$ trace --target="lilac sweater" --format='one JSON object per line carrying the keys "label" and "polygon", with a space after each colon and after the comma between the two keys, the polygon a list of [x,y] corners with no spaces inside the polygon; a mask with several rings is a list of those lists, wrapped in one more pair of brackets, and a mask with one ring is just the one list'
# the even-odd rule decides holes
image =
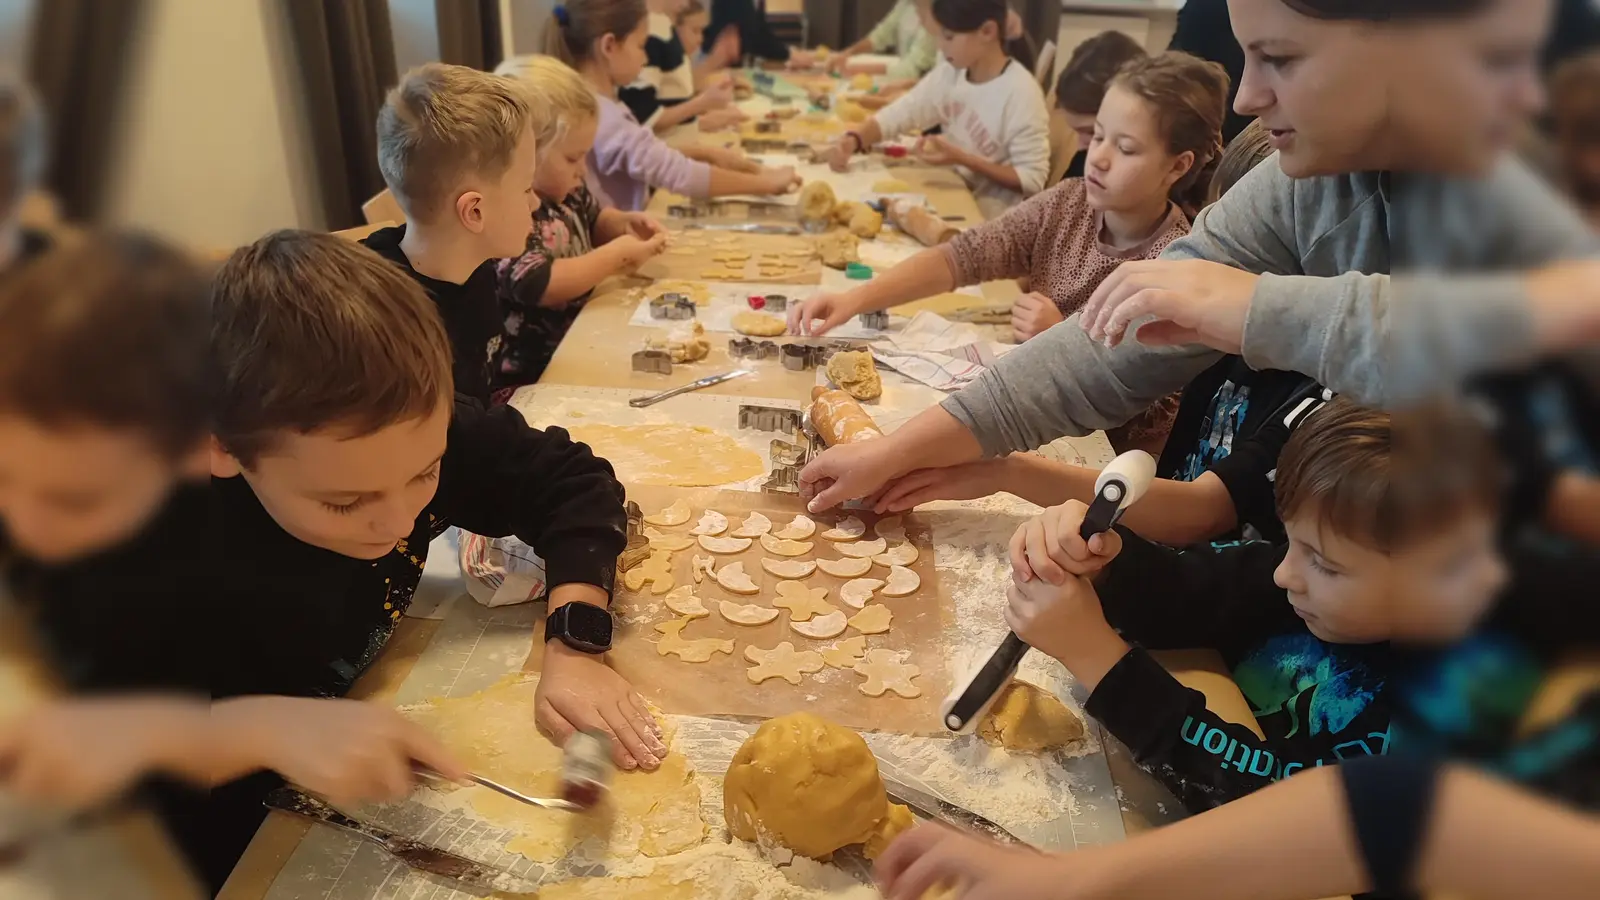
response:
{"label": "lilac sweater", "polygon": [[697,199],[707,197],[710,189],[711,166],[692,160],[659,139],[650,129],[640,125],[626,107],[614,99],[598,95],[599,115],[596,138],[588,157],[587,185],[601,204],[626,211],[640,211],[648,204],[652,188],[662,188]]}

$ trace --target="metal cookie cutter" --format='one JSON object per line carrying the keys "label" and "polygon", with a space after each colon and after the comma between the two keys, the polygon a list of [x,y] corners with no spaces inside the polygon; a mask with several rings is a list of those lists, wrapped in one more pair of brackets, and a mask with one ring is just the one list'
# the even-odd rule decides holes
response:
{"label": "metal cookie cutter", "polygon": [[878,311],[860,314],[859,318],[863,327],[879,330],[887,330],[889,323],[889,312],[882,310]]}
{"label": "metal cookie cutter", "polygon": [[642,511],[636,502],[628,501],[625,506],[627,521],[627,540],[625,549],[619,558],[620,571],[625,572],[647,560],[651,552],[648,541],[643,532]]}
{"label": "metal cookie cutter", "polygon": [[668,207],[668,215],[677,218],[701,218],[709,213],[704,207],[693,204],[675,204]]}
{"label": "metal cookie cutter", "polygon": [[781,358],[784,367],[793,371],[801,371],[814,367],[818,364],[820,353],[824,348],[819,346],[793,343],[782,346]]}
{"label": "metal cookie cutter", "polygon": [[799,494],[799,468],[792,466],[780,466],[774,468],[767,479],[762,484],[762,491],[768,493]]}
{"label": "metal cookie cutter", "polygon": [[728,350],[731,357],[738,359],[751,359],[760,360],[775,357],[779,352],[779,345],[772,341],[758,341],[748,338],[737,338],[729,341]]}
{"label": "metal cookie cutter", "polygon": [[673,362],[669,352],[662,350],[647,350],[636,351],[632,356],[632,369],[637,372],[643,372],[670,375],[673,369]]}
{"label": "metal cookie cutter", "polygon": [[649,309],[651,317],[656,319],[685,320],[694,318],[696,313],[696,307],[693,301],[685,295],[680,293],[665,293],[651,300]]}
{"label": "metal cookie cutter", "polygon": [[787,296],[778,294],[769,294],[765,295],[750,295],[747,299],[747,304],[754,310],[766,310],[772,312],[781,312],[786,310],[788,300]]}
{"label": "metal cookie cutter", "polygon": [[775,119],[763,119],[755,123],[754,130],[758,134],[777,134],[781,132],[781,122]]}
{"label": "metal cookie cutter", "polygon": [[748,404],[740,404],[738,416],[739,428],[793,434],[800,433],[803,415],[801,410]]}
{"label": "metal cookie cutter", "polygon": [[[759,138],[747,138],[742,140],[742,145],[745,151],[756,154],[767,153],[782,153],[789,147],[789,143],[781,139]],[[762,132],[758,124],[757,133],[769,133]]]}

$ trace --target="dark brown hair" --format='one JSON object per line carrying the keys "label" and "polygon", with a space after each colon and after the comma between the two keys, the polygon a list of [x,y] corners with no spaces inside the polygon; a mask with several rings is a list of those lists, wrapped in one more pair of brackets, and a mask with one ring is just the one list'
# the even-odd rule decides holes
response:
{"label": "dark brown hair", "polygon": [[1091,115],[1097,113],[1109,85],[1119,70],[1129,61],[1148,56],[1144,48],[1123,32],[1111,30],[1092,37],[1075,48],[1058,78],[1055,90],[1057,108],[1076,114]]}
{"label": "dark brown hair", "polygon": [[556,5],[546,26],[544,38],[544,53],[560,60],[575,69],[593,55],[595,43],[607,35],[613,35],[620,41],[637,29],[649,17],[645,0],[565,0]]}
{"label": "dark brown hair", "polygon": [[1227,107],[1230,79],[1222,66],[1178,51],[1167,51],[1159,55],[1131,60],[1119,71],[1111,83],[1138,96],[1154,109],[1159,127],[1171,154],[1194,153],[1194,163],[1186,175],[1173,185],[1170,197],[1192,217],[1207,202],[1212,175],[1222,156],[1222,129]]}
{"label": "dark brown hair", "polygon": [[206,299],[206,270],[194,259],[155,238],[138,234],[92,233],[53,249],[0,279],[0,408],[54,429],[84,426],[144,432],[161,452],[175,458],[198,447],[209,430],[209,393],[214,383],[207,338],[210,317]]}
{"label": "dark brown hair", "polygon": [[1557,138],[1567,145],[1589,145],[1600,144],[1600,51],[1591,51],[1562,62],[1552,74],[1550,84],[1550,118]]}
{"label": "dark brown hair", "polygon": [[1473,15],[1491,6],[1494,0],[1281,0],[1289,8],[1309,17],[1326,20],[1381,22],[1435,18],[1439,19],[1456,18]]}
{"label": "dark brown hair", "polygon": [[416,281],[366,247],[332,235],[284,229],[234,252],[220,269],[212,289],[212,345],[221,372],[214,431],[222,446],[247,467],[268,451],[282,432],[307,433],[336,426],[355,438],[432,414],[453,391],[450,348],[439,314]]}
{"label": "dark brown hair", "polygon": [[20,82],[0,80],[0,217],[8,216],[16,206],[41,181],[46,163],[47,149],[46,120],[32,89]]}
{"label": "dark brown hair", "polygon": [[1365,408],[1338,397],[1298,427],[1280,454],[1275,483],[1278,512],[1285,521],[1302,514],[1315,514],[1323,526],[1339,536],[1380,552],[1393,553],[1431,535],[1471,511],[1494,512],[1500,507],[1504,468],[1485,428],[1459,405],[1438,404],[1394,415]]}
{"label": "dark brown hair", "polygon": [[1270,130],[1257,118],[1247,126],[1226,146],[1211,178],[1209,202],[1216,202],[1242,178],[1274,152],[1270,142]]}

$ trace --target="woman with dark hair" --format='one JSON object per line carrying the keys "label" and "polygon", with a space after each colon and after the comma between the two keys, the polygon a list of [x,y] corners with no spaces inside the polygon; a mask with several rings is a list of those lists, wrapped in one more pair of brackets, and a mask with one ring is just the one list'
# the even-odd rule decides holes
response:
{"label": "woman with dark hair", "polygon": [[1168,49],[1183,51],[1221,65],[1230,77],[1229,113],[1224,126],[1224,140],[1230,142],[1250,123],[1250,117],[1231,111],[1243,75],[1245,63],[1244,51],[1235,37],[1229,15],[1227,0],[1187,0],[1177,15],[1176,28]]}

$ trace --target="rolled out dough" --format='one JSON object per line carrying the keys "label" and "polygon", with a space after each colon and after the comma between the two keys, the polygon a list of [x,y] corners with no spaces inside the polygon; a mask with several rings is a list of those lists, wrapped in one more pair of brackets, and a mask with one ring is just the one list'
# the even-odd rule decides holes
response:
{"label": "rolled out dough", "polygon": [[584,424],[572,426],[569,431],[573,439],[587,443],[595,454],[611,462],[622,480],[633,484],[693,487],[716,486],[743,481],[767,473],[765,463],[759,454],[740,445],[732,437],[712,429],[674,424],[621,426]]}
{"label": "rolled out dough", "polygon": [[[672,752],[656,772],[620,771],[614,776],[606,807],[594,815],[551,814],[478,786],[459,789],[475,813],[492,824],[520,834],[505,848],[539,862],[557,861],[583,841],[599,842],[607,859],[622,860],[679,852],[704,842],[707,827],[699,815],[700,791],[689,763],[681,753]],[[558,794],[562,753],[538,731],[533,713],[538,678],[506,680],[480,693],[457,699],[442,699],[401,712],[434,734],[455,753],[467,769],[537,797]]]}
{"label": "rolled out dough", "polygon": [[978,729],[979,736],[989,743],[1022,753],[1038,753],[1063,746],[1084,739],[1085,729],[1082,720],[1055,696],[1031,684],[1015,681],[1006,687]]}

